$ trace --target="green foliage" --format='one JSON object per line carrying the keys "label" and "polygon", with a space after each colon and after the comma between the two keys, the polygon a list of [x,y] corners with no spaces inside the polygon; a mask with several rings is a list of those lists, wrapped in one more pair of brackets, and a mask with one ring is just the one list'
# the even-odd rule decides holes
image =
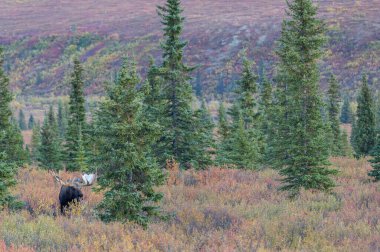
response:
{"label": "green foliage", "polygon": [[225,108],[223,100],[222,102],[221,100],[220,105],[218,111],[218,132],[221,138],[221,139],[225,139],[228,135],[229,131],[229,125]]}
{"label": "green foliage", "polygon": [[341,154],[342,152],[343,156],[352,157],[353,153],[353,150],[351,145],[349,141],[349,137],[347,131],[345,130],[343,130],[340,137],[340,145],[342,149]]}
{"label": "green foliage", "polygon": [[235,104],[242,113],[244,124],[244,128],[248,129],[252,128],[257,125],[257,119],[258,115],[257,110],[257,103],[255,99],[255,96],[257,92],[257,85],[258,77],[253,71],[253,62],[249,61],[245,56],[243,62],[243,69],[241,79],[238,84],[238,88],[236,92],[238,96],[236,104]]}
{"label": "green foliage", "polygon": [[25,115],[22,109],[20,109],[19,112],[18,121],[18,125],[21,130],[27,130],[28,128],[26,122]]}
{"label": "green foliage", "polygon": [[[80,155],[84,155],[83,154],[79,148],[82,148],[78,142],[80,137],[82,137],[82,140],[85,144],[87,139],[85,132],[86,132],[86,122],[85,101],[83,88],[84,82],[83,84],[82,74],[83,70],[79,60],[75,58],[74,63],[74,69],[71,78],[71,89],[69,107],[69,111],[68,126],[66,140],[66,151],[67,155],[66,160],[66,165],[68,170],[73,171],[80,170],[80,165],[77,161]],[[64,127],[62,107],[61,105],[61,127]]]}
{"label": "green foliage", "polygon": [[375,181],[376,182],[380,181],[380,143],[378,140],[377,143],[375,147],[373,149],[371,154],[373,157],[369,161],[372,165],[373,169],[372,170],[368,172],[368,176],[373,177]]}
{"label": "green foliage", "polygon": [[257,169],[258,165],[261,160],[261,155],[262,137],[258,128],[259,125],[258,120],[257,104],[255,100],[255,96],[257,91],[257,77],[252,70],[253,63],[244,58],[243,63],[243,70],[241,79],[239,82],[239,86],[236,92],[238,97],[230,111],[232,119],[232,125],[228,131],[224,129],[225,132],[219,147],[217,158],[217,162],[222,165],[226,164],[235,166],[238,168]]}
{"label": "green foliage", "polygon": [[260,96],[261,96],[260,103],[260,108],[262,116],[263,126],[262,124],[264,134],[267,135],[268,133],[269,127],[269,123],[271,119],[270,116],[270,112],[272,105],[273,98],[272,95],[273,90],[272,89],[272,84],[268,79],[266,75],[264,75],[263,80],[263,88],[262,88]]}
{"label": "green foliage", "polygon": [[15,163],[8,161],[8,160],[5,153],[1,151],[0,156],[0,211],[1,211],[6,207],[7,207],[14,201],[14,197],[10,195],[9,188],[11,187],[15,185],[16,185],[16,181],[15,177],[17,172],[17,167]]}
{"label": "green foliage", "polygon": [[334,181],[329,177],[337,172],[328,168],[328,147],[325,140],[326,128],[323,122],[321,113],[322,103],[319,90],[319,76],[318,61],[323,53],[322,47],[326,41],[324,33],[325,29],[324,23],[316,17],[317,9],[311,0],[295,0],[288,3],[288,13],[289,19],[283,21],[282,32],[277,53],[280,59],[277,78],[278,83],[277,88],[276,116],[275,133],[276,144],[274,143],[276,164],[281,168],[280,173],[283,177],[281,190],[289,191],[290,196],[296,196],[301,188],[328,191],[334,186]]}
{"label": "green foliage", "polygon": [[142,93],[136,90],[140,80],[136,72],[135,66],[126,62],[121,69],[116,83],[108,88],[106,100],[102,102],[96,115],[94,131],[97,143],[97,153],[93,162],[101,175],[98,180],[99,189],[106,190],[103,201],[98,205],[97,210],[101,219],[105,221],[132,221],[141,225],[146,226],[151,218],[159,214],[159,209],[155,204],[161,200],[162,194],[154,192],[154,187],[160,185],[164,182],[164,177],[151,152],[150,148],[158,136],[159,126],[148,121],[144,113]]}
{"label": "green foliage", "polygon": [[376,132],[378,136],[380,133],[380,92],[376,92],[375,98],[374,101],[374,108],[375,118]]}
{"label": "green foliage", "polygon": [[[41,167],[48,169],[54,170],[58,170],[62,168],[62,151],[61,144],[58,133],[58,128],[52,105],[50,107],[49,111],[45,119],[43,125],[41,129],[41,138],[39,146],[38,151],[37,157]],[[38,134],[36,131],[36,135]]]}
{"label": "green foliage", "polygon": [[226,138],[223,138],[221,143],[218,148],[217,163],[221,165],[227,165],[238,168],[243,169],[258,169],[259,151],[257,140],[257,131],[251,130],[246,130],[244,120],[241,111],[237,111],[239,120],[234,120],[229,133]]}
{"label": "green foliage", "polygon": [[339,111],[340,96],[339,91],[339,85],[334,75],[331,75],[329,80],[328,101],[328,113],[329,123],[331,135],[328,140],[330,144],[330,149],[331,155],[336,156],[346,156],[344,145],[347,144],[343,141],[348,139],[344,137],[340,128]]}
{"label": "green foliage", "polygon": [[0,48],[0,152],[4,153],[4,157],[9,162],[15,162],[19,167],[23,164],[26,159],[26,155],[23,149],[23,140],[18,126],[12,119],[12,113],[10,107],[10,103],[12,100],[12,94],[9,89],[9,80],[7,76],[6,76],[2,67],[4,61],[2,48]]}
{"label": "green foliage", "polygon": [[31,155],[32,161],[37,162],[38,162],[39,159],[40,161],[39,152],[41,144],[41,128],[39,123],[38,123],[34,125],[32,133],[31,148]]}
{"label": "green foliage", "polygon": [[83,135],[82,130],[83,129],[79,128],[79,132],[77,144],[78,144],[78,148],[77,149],[78,151],[76,156],[74,160],[77,164],[80,171],[88,171],[88,165],[89,159],[88,161],[87,153],[85,149],[85,144],[83,141]]}
{"label": "green foliage", "polygon": [[164,42],[162,43],[163,55],[163,63],[161,70],[163,98],[164,104],[161,117],[161,125],[164,131],[157,145],[156,154],[159,159],[161,164],[164,164],[166,160],[173,158],[180,163],[182,167],[198,166],[197,158],[204,155],[203,150],[197,148],[198,139],[193,137],[197,134],[196,130],[201,126],[197,125],[194,126],[194,122],[199,122],[191,106],[192,102],[192,89],[189,74],[193,69],[183,64],[183,52],[187,42],[181,40],[184,19],[181,15],[183,11],[179,0],[167,0],[166,5],[158,7],[158,12],[164,26]]}
{"label": "green foliage", "polygon": [[0,121],[0,211],[4,209],[4,207],[9,207],[14,201],[14,199],[9,192],[9,188],[15,185],[16,183],[15,177],[19,166],[23,164],[26,159],[26,154],[22,147],[23,141],[18,127],[11,119],[12,114],[10,108],[10,103],[12,100],[12,95],[9,89],[9,81],[7,76],[6,76],[2,67],[3,63],[3,53],[0,47]]}
{"label": "green foliage", "polygon": [[359,158],[360,157],[369,155],[375,144],[376,135],[375,128],[376,127],[375,123],[374,104],[372,95],[370,90],[368,86],[368,82],[367,78],[364,74],[362,80],[362,85],[360,93],[357,100],[358,104],[357,113],[357,119],[354,124],[352,139],[352,144],[355,152],[355,156]]}
{"label": "green foliage", "polygon": [[35,120],[33,114],[30,114],[30,116],[28,120],[28,129],[31,130],[33,129],[35,124]]}
{"label": "green foliage", "polygon": [[67,111],[65,111],[65,108],[61,99],[58,102],[58,110],[57,117],[58,129],[59,135],[61,139],[65,139],[66,135],[68,121],[67,118]]}
{"label": "green foliage", "polygon": [[341,123],[347,123],[345,124],[352,123],[352,119],[353,113],[350,105],[350,101],[348,96],[346,95],[343,102],[343,106],[342,106],[340,119]]}
{"label": "green foliage", "polygon": [[268,144],[271,140],[271,131],[270,133],[272,118],[273,96],[272,83],[268,79],[264,71],[262,82],[262,89],[260,95],[260,126],[261,132],[263,139],[263,162],[265,163],[269,163],[271,154],[270,151],[270,145]]}
{"label": "green foliage", "polygon": [[202,97],[203,95],[202,78],[201,73],[198,69],[195,81],[195,93],[197,97]]}
{"label": "green foliage", "polygon": [[213,154],[213,149],[215,149],[215,142],[213,136],[214,123],[213,122],[207,107],[205,100],[202,100],[200,109],[195,112],[195,116],[196,120],[195,125],[197,127],[195,131],[197,133],[193,137],[194,144],[191,145],[198,150],[193,152],[196,153],[200,156],[195,157],[196,163],[196,167],[202,168],[206,168],[208,166],[214,164],[211,158],[211,154]]}
{"label": "green foliage", "polygon": [[153,58],[151,58],[150,63],[149,69],[147,75],[147,79],[143,85],[142,90],[144,94],[144,98],[145,114],[149,121],[153,123],[157,123],[161,122],[164,105],[162,85],[162,78],[160,78],[162,73],[161,68],[155,65]]}

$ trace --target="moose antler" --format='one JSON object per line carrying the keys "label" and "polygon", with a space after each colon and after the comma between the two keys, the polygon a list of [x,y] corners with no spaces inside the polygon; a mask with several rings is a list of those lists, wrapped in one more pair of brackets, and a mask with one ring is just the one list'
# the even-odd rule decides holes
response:
{"label": "moose antler", "polygon": [[53,176],[55,180],[61,184],[61,185],[70,186],[80,189],[83,186],[91,186],[95,182],[97,175],[95,174],[84,174],[82,175],[82,179],[78,178],[73,178],[66,181],[66,182],[61,179],[57,173],[51,170],[49,170],[49,173]]}
{"label": "moose antler", "polygon": [[60,183],[62,185],[67,185],[67,183],[62,180],[57,174],[57,173],[51,170],[49,170],[48,173],[52,175],[56,181]]}

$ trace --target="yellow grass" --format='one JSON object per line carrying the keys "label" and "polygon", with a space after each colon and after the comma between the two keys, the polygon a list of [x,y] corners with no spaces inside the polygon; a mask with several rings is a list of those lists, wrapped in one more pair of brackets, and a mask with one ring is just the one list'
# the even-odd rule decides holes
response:
{"label": "yellow grass", "polygon": [[[202,172],[189,171],[172,176],[170,184],[158,189],[166,195],[161,208],[173,217],[167,221],[154,221],[147,231],[135,225],[118,223],[104,224],[94,217],[93,208],[103,197],[86,188],[84,201],[70,217],[57,216],[59,187],[46,172],[34,169],[23,169],[19,175],[19,184],[13,192],[28,204],[28,208],[19,213],[9,213],[5,212],[0,215],[0,250],[6,247],[11,251],[65,251],[279,251],[378,251],[380,247],[380,184],[372,183],[366,174],[370,167],[366,161],[341,158],[335,158],[331,160],[335,167],[341,171],[337,179],[337,186],[332,196],[319,193],[303,192],[299,198],[293,201],[288,200],[285,194],[277,192],[279,176],[276,171],[268,170],[256,172],[215,168]],[[74,174],[61,174],[66,179]],[[178,172],[174,167],[173,171]]]}

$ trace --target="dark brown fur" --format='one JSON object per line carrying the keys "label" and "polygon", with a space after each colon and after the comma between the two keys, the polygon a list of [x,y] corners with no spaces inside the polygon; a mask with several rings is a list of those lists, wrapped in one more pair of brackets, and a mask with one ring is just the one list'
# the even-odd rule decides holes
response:
{"label": "dark brown fur", "polygon": [[62,185],[61,188],[59,196],[60,206],[61,213],[64,214],[64,212],[65,208],[69,207],[69,204],[75,201],[81,201],[83,197],[83,194],[80,189],[70,186]]}

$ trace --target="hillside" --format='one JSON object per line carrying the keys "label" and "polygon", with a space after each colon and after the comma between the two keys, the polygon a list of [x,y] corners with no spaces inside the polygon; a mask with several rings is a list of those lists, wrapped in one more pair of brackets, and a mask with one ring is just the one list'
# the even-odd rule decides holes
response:
{"label": "hillside", "polygon": [[[0,41],[6,45],[7,69],[10,73],[12,86],[18,93],[40,95],[65,93],[70,66],[70,62],[74,55],[79,54],[86,71],[86,93],[91,94],[102,93],[104,81],[110,81],[123,56],[133,54],[142,65],[146,67],[149,53],[159,59],[160,54],[158,49],[161,36],[161,25],[156,13],[156,5],[164,2],[156,0],[121,0],[99,1],[79,0],[74,2],[66,0],[5,0],[0,11],[1,28]],[[186,20],[185,37],[189,42],[186,53],[188,62],[193,65],[199,65],[199,79],[206,94],[224,93],[230,91],[239,71],[239,54],[245,46],[257,62],[260,72],[264,69],[271,73],[274,60],[273,49],[281,27],[281,21],[284,16],[285,1],[241,0],[232,2],[228,0],[184,0],[184,4]],[[327,50],[325,63],[323,63],[323,72],[334,71],[347,89],[353,89],[363,70],[368,72],[374,85],[379,86],[380,52],[380,0],[361,1],[357,0],[319,0],[321,15],[328,23],[331,50]],[[146,69],[142,67],[141,71],[144,75]],[[194,77],[198,74],[195,70]]]}
{"label": "hillside", "polygon": [[[298,199],[291,201],[284,194],[277,191],[279,175],[274,170],[266,170],[257,172],[214,168],[207,171],[198,172],[188,171],[181,175],[175,184],[165,185],[158,189],[166,194],[162,206],[164,211],[172,217],[167,221],[155,221],[147,231],[128,223],[124,225],[117,223],[105,224],[94,218],[93,208],[101,199],[101,195],[94,193],[88,188],[84,189],[84,203],[80,206],[76,207],[70,218],[57,215],[59,187],[47,172],[35,169],[23,169],[18,176],[19,184],[13,191],[28,205],[21,213],[11,213],[1,212],[0,217],[0,251],[15,251],[203,251],[378,251],[380,247],[380,233],[379,211],[380,193],[378,183],[369,183],[366,173],[370,167],[366,160],[332,159],[335,167],[340,170],[337,180],[338,186],[331,195],[309,192],[303,192]],[[72,177],[76,174],[61,173],[64,178]],[[12,246],[14,250],[6,248]]]}

